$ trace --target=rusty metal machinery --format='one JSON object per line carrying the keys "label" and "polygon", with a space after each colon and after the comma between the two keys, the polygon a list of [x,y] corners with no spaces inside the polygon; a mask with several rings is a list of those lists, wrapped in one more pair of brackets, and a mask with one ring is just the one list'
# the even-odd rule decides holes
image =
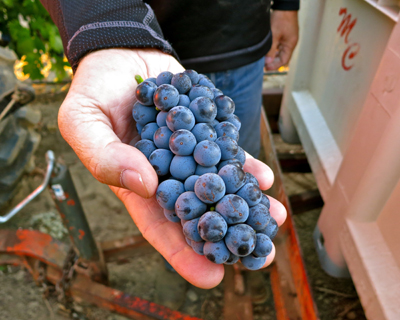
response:
{"label": "rusty metal machinery", "polygon": [[[66,306],[71,305],[71,301],[84,301],[135,319],[144,320],[156,319],[165,320],[202,320],[125,293],[107,286],[107,272],[106,263],[117,260],[122,261],[154,250],[142,236],[135,236],[96,244],[87,222],[69,172],[65,166],[55,163],[54,155],[50,150],[47,154],[47,173],[42,184],[38,188],[7,215],[0,217],[0,223],[10,219],[24,206],[48,186],[70,236],[71,241],[70,245],[61,242],[44,233],[30,230],[0,230],[0,264],[23,265],[39,284],[47,282],[55,286],[57,292]],[[308,320],[318,319],[317,312],[311,293],[295,229],[293,225],[291,208],[283,187],[281,170],[277,159],[265,113],[263,112],[261,121],[262,140],[267,163],[275,173],[275,183],[269,194],[283,203],[288,211],[288,217],[276,239],[276,261],[263,272],[269,272],[274,299],[277,320],[295,319]],[[225,274],[224,319],[229,320],[234,319],[253,320],[251,297],[243,290],[244,272],[239,265],[225,267]]]}
{"label": "rusty metal machinery", "polygon": [[0,209],[6,205],[16,192],[18,184],[24,173],[29,171],[34,168],[32,157],[40,141],[40,135],[32,129],[40,120],[41,116],[40,112],[23,105],[28,103],[34,99],[35,95],[34,89],[29,85],[24,84],[18,81],[14,74],[13,66],[17,57],[14,52],[6,48],[0,47]]}

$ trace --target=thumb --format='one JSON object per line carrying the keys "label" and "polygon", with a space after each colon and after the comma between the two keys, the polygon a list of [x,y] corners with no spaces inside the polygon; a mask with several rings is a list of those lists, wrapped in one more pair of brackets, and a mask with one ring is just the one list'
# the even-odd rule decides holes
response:
{"label": "thumb", "polygon": [[[158,182],[158,178],[153,168],[144,155],[137,149],[130,145],[121,142],[113,130],[111,121],[104,113],[91,102],[83,99],[76,99],[67,97],[61,106],[58,118],[59,126],[61,134],[74,150],[82,162],[95,178],[101,182],[109,185],[128,189],[143,197],[148,198],[152,196],[156,191]],[[80,102],[85,101],[85,107]]]}
{"label": "thumb", "polygon": [[278,44],[279,46],[279,40],[278,42],[277,37],[273,37],[273,41],[270,49],[266,56],[265,61],[265,68],[268,70],[273,70],[273,65],[279,51]]}

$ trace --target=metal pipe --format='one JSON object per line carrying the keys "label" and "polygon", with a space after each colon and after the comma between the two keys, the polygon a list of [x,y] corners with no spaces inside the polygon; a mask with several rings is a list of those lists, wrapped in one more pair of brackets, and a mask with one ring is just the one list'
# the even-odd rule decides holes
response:
{"label": "metal pipe", "polygon": [[50,178],[53,171],[55,158],[53,151],[49,150],[46,154],[47,166],[46,172],[43,183],[39,186],[29,195],[16,206],[7,214],[4,216],[0,216],[0,223],[4,223],[8,221],[30,202],[35,198],[42,192],[43,192],[49,183]]}
{"label": "metal pipe", "polygon": [[80,257],[87,261],[99,261],[100,257],[98,249],[87,220],[68,168],[65,165],[57,164],[57,173],[51,178],[50,183],[54,200],[59,211],[64,224],[66,227],[70,236],[72,243]]}

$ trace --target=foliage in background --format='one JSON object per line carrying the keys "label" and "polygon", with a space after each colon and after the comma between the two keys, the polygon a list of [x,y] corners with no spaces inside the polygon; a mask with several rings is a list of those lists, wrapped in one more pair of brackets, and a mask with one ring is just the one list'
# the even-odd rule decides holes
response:
{"label": "foliage in background", "polygon": [[41,4],[39,0],[0,0],[0,7],[2,11],[0,15],[0,32],[5,36],[9,35],[10,39],[8,46],[15,51],[20,59],[24,57],[24,61],[23,72],[29,75],[32,80],[45,78],[42,72],[44,66],[42,55],[46,54],[50,57],[51,65],[51,70],[54,71],[58,80],[62,80],[67,75],[64,67],[69,65],[64,58],[62,42],[57,28],[52,21],[48,13]]}

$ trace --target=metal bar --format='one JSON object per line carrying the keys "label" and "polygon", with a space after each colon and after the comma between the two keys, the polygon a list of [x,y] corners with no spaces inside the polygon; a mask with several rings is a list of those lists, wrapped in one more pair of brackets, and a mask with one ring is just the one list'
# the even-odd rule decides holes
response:
{"label": "metal bar", "polygon": [[152,319],[165,320],[201,320],[200,318],[192,317],[170,309],[168,308],[140,298],[131,296],[119,290],[113,289],[93,281],[85,277],[78,275],[78,276],[71,286],[71,296],[78,301],[82,300],[86,302],[92,303],[102,308],[117,312],[136,320],[148,320]]}
{"label": "metal bar", "polygon": [[[288,278],[284,280],[289,282],[295,289],[295,303],[293,303],[293,292],[290,292],[290,287],[281,287],[283,291],[284,304],[286,310],[294,313],[294,315],[288,314],[290,318],[309,320],[314,320],[318,319],[316,306],[314,302],[308,281],[302,257],[297,235],[293,223],[292,212],[289,201],[284,189],[282,174],[279,164],[274,146],[271,132],[269,128],[267,118],[264,110],[262,108],[261,127],[262,142],[266,158],[266,162],[271,168],[275,174],[275,180],[274,184],[268,192],[268,194],[280,201],[285,206],[288,213],[286,221],[281,227],[275,242],[276,248],[276,265],[279,276],[284,275]],[[274,295],[279,293],[274,292]]]}
{"label": "metal bar", "polygon": [[143,256],[145,254],[154,252],[156,250],[140,235],[136,236],[130,236],[125,238],[103,242],[99,244],[103,254],[105,262],[120,261],[139,256]]}
{"label": "metal bar", "polygon": [[63,264],[69,248],[67,245],[53,238],[49,235],[38,231],[21,229],[15,230],[7,230],[5,229],[0,231],[0,254],[6,254],[24,256],[32,257],[54,266],[61,268]]}
{"label": "metal bar", "polygon": [[0,216],[0,223],[4,223],[11,219],[14,215],[15,215],[31,201],[35,198],[42,192],[44,191],[48,184],[50,179],[50,177],[54,167],[54,159],[55,161],[54,153],[50,150],[46,152],[47,167],[46,172],[43,183],[39,186],[29,195],[16,206],[7,214],[4,216]]}
{"label": "metal bar", "polygon": [[72,243],[80,258],[89,261],[99,261],[100,257],[98,249],[85,215],[80,201],[69,171],[65,165],[58,165],[56,175],[51,178],[50,182],[53,198],[59,211],[64,224],[68,230]]}

